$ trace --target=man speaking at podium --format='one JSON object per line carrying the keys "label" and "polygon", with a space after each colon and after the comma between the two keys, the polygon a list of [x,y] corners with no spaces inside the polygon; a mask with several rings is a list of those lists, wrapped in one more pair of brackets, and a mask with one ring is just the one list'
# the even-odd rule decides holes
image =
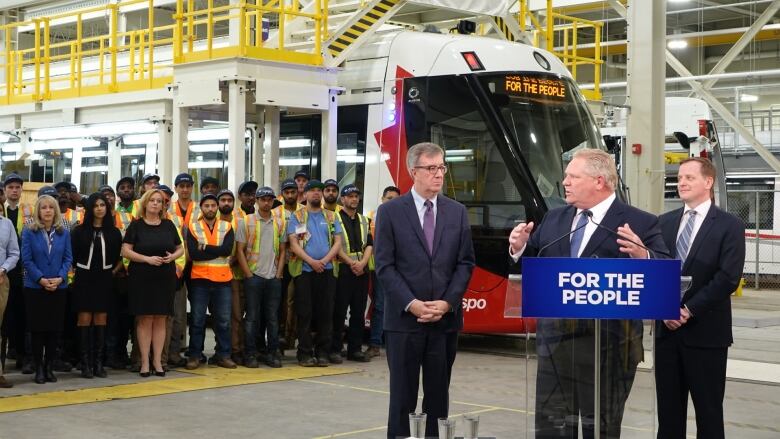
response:
{"label": "man speaking at podium", "polygon": [[[665,258],[669,254],[663,241],[656,216],[628,205],[616,198],[617,174],[613,158],[603,150],[583,149],[576,152],[566,169],[563,184],[567,206],[550,210],[538,226],[532,222],[518,224],[510,234],[510,257],[521,264],[520,256],[603,258]],[[537,368],[535,419],[535,438],[577,438],[580,419],[583,438],[594,438],[594,329],[592,320],[538,319],[536,334]],[[601,329],[601,412],[600,426],[601,438],[619,438],[624,406],[632,386],[637,365],[643,356],[641,320],[604,320]]]}

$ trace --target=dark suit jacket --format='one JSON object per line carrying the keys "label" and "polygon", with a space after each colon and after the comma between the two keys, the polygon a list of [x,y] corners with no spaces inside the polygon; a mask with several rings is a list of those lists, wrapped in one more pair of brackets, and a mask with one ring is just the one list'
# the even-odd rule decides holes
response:
{"label": "dark suit jacket", "polygon": [[[690,288],[681,299],[681,306],[686,305],[694,316],[687,323],[674,332],[680,333],[686,345],[701,347],[727,347],[733,342],[731,326],[731,305],[730,296],[736,290],[743,272],[745,255],[745,225],[739,218],[718,208],[713,203],[692,243],[686,260],[682,268],[682,275],[692,276],[693,280]],[[672,249],[672,255],[676,258],[676,241],[684,207],[661,215],[660,223],[664,240],[668,248]],[[669,336],[672,332],[660,320],[656,325],[656,336],[660,338]]]}
{"label": "dark suit jacket", "polygon": [[[651,257],[658,258],[667,258],[669,253],[663,241],[656,216],[626,204],[616,198],[601,223],[604,227],[613,230],[627,223],[642,241],[645,246],[653,250]],[[529,239],[523,256],[537,256],[540,249],[570,231],[577,209],[571,205],[549,211]],[[629,352],[629,361],[637,364],[643,357],[642,342],[642,321],[629,321],[628,325],[623,320],[603,320],[602,326],[624,350],[621,352]],[[617,237],[602,228],[597,228],[581,253],[581,257],[614,258],[628,258],[628,255],[620,252],[616,241]],[[551,355],[560,340],[570,335],[559,319],[540,319],[537,324],[537,354],[542,355]],[[570,238],[565,238],[543,250],[542,257],[570,257]]]}
{"label": "dark suit jacket", "polygon": [[[433,257],[429,254],[411,192],[379,206],[376,218],[382,218],[376,223],[375,250],[376,272],[385,292],[384,329],[390,331],[413,332],[435,327],[448,332],[460,330],[463,324],[462,301],[475,264],[474,252],[466,210],[464,206],[442,195],[438,195]],[[453,312],[448,313],[437,323],[418,323],[415,316],[403,309],[414,299],[425,301],[434,300],[446,300],[452,307]]]}
{"label": "dark suit jacket", "polygon": [[54,233],[51,252],[48,248],[48,236],[45,231],[34,231],[26,226],[22,233],[22,248],[21,252],[24,270],[24,287],[38,289],[42,288],[38,282],[42,277],[49,278],[61,277],[63,281],[57,289],[65,289],[68,285],[68,272],[71,267],[72,261],[71,244],[68,230],[64,229],[59,233]]}

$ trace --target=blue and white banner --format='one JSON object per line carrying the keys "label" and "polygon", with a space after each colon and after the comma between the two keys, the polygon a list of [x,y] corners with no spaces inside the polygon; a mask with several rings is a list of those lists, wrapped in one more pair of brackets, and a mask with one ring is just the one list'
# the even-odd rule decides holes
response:
{"label": "blue and white banner", "polygon": [[522,263],[523,270],[522,283],[522,317],[593,319],[678,319],[680,311],[680,274],[681,266],[679,260],[639,259],[559,258],[546,258],[524,257]]}

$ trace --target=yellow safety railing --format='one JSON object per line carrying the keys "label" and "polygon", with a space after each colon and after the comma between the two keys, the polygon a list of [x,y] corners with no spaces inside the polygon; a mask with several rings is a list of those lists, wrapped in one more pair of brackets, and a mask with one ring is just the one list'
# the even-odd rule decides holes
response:
{"label": "yellow safety railing", "polygon": [[[601,100],[600,83],[601,66],[604,62],[601,58],[601,39],[603,23],[593,21],[558,13],[553,7],[553,0],[547,0],[546,15],[546,21],[543,26],[537,18],[528,8],[528,0],[519,0],[518,22],[522,30],[526,30],[528,23],[534,28],[532,35],[532,42],[536,47],[540,47],[540,38],[543,38],[544,48],[557,56],[571,72],[574,80],[577,80],[578,66],[592,67],[594,90],[581,90],[586,98],[592,100]],[[593,57],[588,57],[578,53],[578,42],[580,38],[579,31],[593,31]]]}
{"label": "yellow safety railing", "polygon": [[[172,81],[174,64],[230,57],[245,57],[312,65],[322,65],[321,45],[327,34],[327,0],[315,0],[309,13],[303,10],[298,0],[253,0],[225,6],[214,6],[214,0],[207,0],[205,8],[197,9],[195,0],[177,0],[175,14],[166,14],[154,9],[154,0],[126,0],[118,4],[110,4],[0,26],[0,32],[5,33],[5,47],[0,49],[0,57],[4,80],[0,85],[0,103],[11,104],[161,88]],[[284,25],[295,19],[312,20],[315,27],[314,48],[308,53],[285,47]],[[146,6],[146,26],[139,29],[119,31],[120,15],[137,8]],[[107,33],[84,36],[85,24],[97,17],[105,17],[109,24]],[[64,41],[53,41],[51,27],[63,24],[75,25],[75,36]],[[14,32],[30,32],[34,35],[31,47],[13,48]],[[279,41],[271,47],[265,44],[265,32],[270,32],[269,18],[278,22]],[[227,29],[218,25],[228,23]]]}

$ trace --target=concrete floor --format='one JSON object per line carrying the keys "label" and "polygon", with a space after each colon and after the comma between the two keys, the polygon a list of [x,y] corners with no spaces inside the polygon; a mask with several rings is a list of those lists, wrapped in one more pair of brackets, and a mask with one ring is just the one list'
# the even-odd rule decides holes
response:
{"label": "concrete floor", "polygon": [[[47,436],[62,438],[160,438],[187,437],[325,438],[330,437],[379,438],[384,436],[388,395],[387,366],[384,355],[368,364],[344,362],[345,374],[251,384],[73,405],[0,413],[0,438],[35,438]],[[504,340],[493,342],[471,337],[463,340],[463,347],[479,346],[484,352],[461,350],[456,360],[451,388],[451,415],[458,418],[457,436],[463,435],[462,415],[468,413],[480,414],[480,437],[513,438],[534,437],[527,431],[532,419],[526,408],[533,407],[533,385],[535,377],[535,361],[519,355]],[[780,325],[759,328],[735,327],[735,344],[729,356],[757,370],[770,370],[769,379],[758,381],[742,378],[730,378],[727,384],[725,405],[727,438],[780,438],[780,376],[773,376],[780,364]],[[6,375],[17,387],[0,391],[0,404],[5,397],[88,387],[113,386],[137,382],[152,383],[192,376],[182,372],[170,372],[167,377],[140,379],[133,373],[109,370],[109,379],[79,379],[76,374],[58,374],[60,382],[43,386],[32,383],[31,378],[12,370]],[[649,369],[640,369],[626,408],[623,429],[624,438],[651,438],[655,422],[653,381]],[[774,317],[780,316],[780,292],[748,292],[744,298],[735,298],[735,315],[748,315],[753,311],[775,311]],[[689,409],[689,437],[695,437],[695,417],[692,405]],[[283,370],[298,368],[289,356]],[[66,398],[71,392],[52,395],[53,399]],[[271,369],[263,367],[256,374],[271,374]],[[530,388],[530,397],[526,390],[526,382]]]}

